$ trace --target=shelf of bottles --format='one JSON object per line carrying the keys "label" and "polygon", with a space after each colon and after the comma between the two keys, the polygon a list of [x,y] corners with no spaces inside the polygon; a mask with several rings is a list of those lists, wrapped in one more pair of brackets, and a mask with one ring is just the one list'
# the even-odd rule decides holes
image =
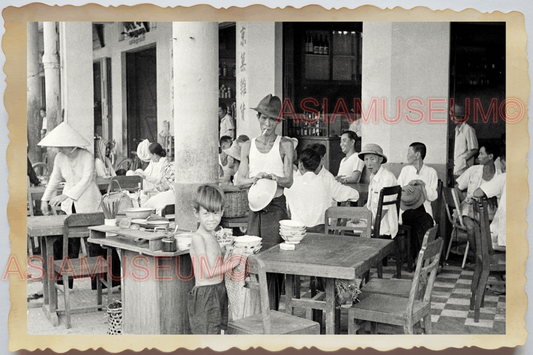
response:
{"label": "shelf of bottles", "polygon": [[219,63],[219,98],[224,99],[230,99],[235,97],[235,92],[236,70],[236,65],[234,59],[229,59],[227,60],[222,60]]}
{"label": "shelf of bottles", "polygon": [[321,30],[310,30],[305,32],[305,79],[312,80],[357,80],[361,72],[360,67],[361,47],[361,35],[358,31],[335,30],[331,31]]}
{"label": "shelf of bottles", "polygon": [[327,114],[324,120],[324,115],[321,111],[319,114],[307,112],[298,115],[299,120],[288,120],[288,136],[305,136],[328,137],[339,136],[344,130],[348,129],[348,125],[346,124],[346,120],[338,118],[333,122],[331,122],[332,114]]}
{"label": "shelf of bottles", "polygon": [[494,86],[503,84],[505,76],[505,58],[493,55],[484,52],[472,53],[468,53],[464,56],[465,60],[457,61],[455,79],[457,85],[482,86]]}

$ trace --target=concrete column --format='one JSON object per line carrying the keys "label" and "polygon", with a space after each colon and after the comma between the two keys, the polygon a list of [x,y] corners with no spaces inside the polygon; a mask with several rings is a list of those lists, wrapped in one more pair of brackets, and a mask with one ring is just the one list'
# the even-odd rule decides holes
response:
{"label": "concrete column", "polygon": [[216,182],[218,177],[218,65],[218,22],[174,22],[172,27],[173,47],[174,119],[176,178],[176,221],[182,229],[196,230],[196,219],[193,214],[192,197],[196,187],[200,184]]}
{"label": "concrete column", "polygon": [[62,104],[65,114],[65,120],[91,143],[88,148],[92,153],[94,150],[94,113],[93,63],[92,49],[93,51],[92,36],[92,22],[60,22],[61,74],[61,82]]}
{"label": "concrete column", "polygon": [[56,22],[43,22],[44,50],[44,54],[42,60],[45,73],[45,82],[46,102],[48,131],[50,131],[62,121],[61,116],[60,70],[58,48],[58,42],[59,40],[58,31],[56,27]]}
{"label": "concrete column", "polygon": [[27,128],[28,144],[29,148],[28,153],[31,162],[34,163],[41,161],[41,148],[36,145],[40,139],[40,130],[42,126],[42,120],[39,114],[41,103],[42,92],[41,88],[39,60],[39,35],[37,22],[27,22],[27,37],[28,41],[27,50]]}
{"label": "concrete column", "polygon": [[[257,106],[261,99],[270,94],[280,97],[282,101],[283,86],[282,23],[272,22],[236,22],[236,28],[237,94],[237,135],[245,134],[252,138],[261,134],[255,110],[249,109]],[[281,124],[279,124],[276,132],[281,135]]]}
{"label": "concrete column", "polygon": [[[377,100],[377,123],[363,123],[363,144],[374,143],[380,144],[391,163],[405,163],[407,150],[410,143],[417,141],[423,142],[427,147],[426,163],[446,165],[447,127],[447,103],[436,101],[448,98],[450,33],[450,23],[382,22],[364,22],[363,29],[362,105],[367,112],[373,101]],[[398,111],[397,99],[403,100]],[[412,101],[409,108],[406,102],[411,99],[420,101]],[[384,113],[389,120],[398,122],[385,122]]]}

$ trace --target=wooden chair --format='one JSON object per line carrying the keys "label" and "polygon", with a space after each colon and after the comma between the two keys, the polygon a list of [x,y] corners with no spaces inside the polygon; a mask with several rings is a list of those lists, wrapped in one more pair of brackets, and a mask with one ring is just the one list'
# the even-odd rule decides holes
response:
{"label": "wooden chair", "polygon": [[307,319],[301,318],[282,312],[275,311],[270,309],[269,302],[266,275],[263,261],[259,258],[255,256],[249,256],[248,260],[250,264],[250,279],[253,281],[246,281],[244,286],[252,289],[259,290],[261,307],[261,313],[229,322],[226,334],[320,334],[320,328],[318,323]]}
{"label": "wooden chair", "polygon": [[[354,207],[332,206],[327,209],[325,213],[325,234],[345,235],[346,231],[352,232],[353,231],[360,231],[363,237],[371,237],[372,215],[371,211],[364,207]],[[350,219],[366,220],[366,224],[361,223],[361,225],[346,226],[346,220]]]}
{"label": "wooden chair", "polygon": [[[104,225],[104,213],[79,213],[68,216],[64,222],[63,229],[62,252],[63,256],[62,260],[54,260],[54,273],[56,281],[62,278],[63,285],[56,284],[55,291],[57,295],[57,289],[63,290],[64,297],[66,320],[66,328],[71,328],[71,314],[73,310],[102,309],[102,283],[106,285],[108,289],[108,305],[111,301],[111,281],[104,280],[104,274],[106,274],[108,269],[108,263],[102,256],[94,257],[87,257],[88,254],[85,245],[84,239],[89,237],[89,226]],[[88,277],[86,276],[97,277],[97,304],[89,306],[74,308],[71,307],[69,287],[69,278]],[[82,254],[79,258],[69,259],[69,239],[80,239]]]}
{"label": "wooden chair", "polygon": [[[460,205],[460,201],[458,192],[455,188],[451,187],[443,187],[443,194],[447,217],[453,228],[449,243],[447,249],[445,260],[448,260],[449,255],[453,241],[459,242],[460,239],[466,243],[465,251],[462,263],[462,269],[465,266],[467,258],[469,248],[469,244],[467,235],[467,231],[466,227],[463,222],[459,207]],[[457,213],[453,214],[454,209]]]}
{"label": "wooden chair", "polygon": [[[361,291],[364,293],[375,293],[393,295],[404,297],[408,298],[409,296],[412,284],[412,280],[404,279],[386,279],[374,278],[364,285]],[[423,239],[422,248],[432,241],[436,240],[438,230],[438,226],[437,224],[427,231]]]}
{"label": "wooden chair", "polygon": [[[115,176],[110,180],[114,180],[117,181],[120,186],[121,190],[127,190],[131,192],[135,192],[139,190],[139,188],[142,188],[143,180],[140,176],[134,175],[130,176]],[[111,186],[117,187],[119,187],[115,184]],[[110,181],[110,184],[112,184],[112,181]]]}
{"label": "wooden chair", "polygon": [[[480,227],[474,229],[475,238],[477,247],[476,250],[476,262],[471,287],[470,309],[474,311],[474,321],[479,323],[480,308],[484,306],[484,299],[485,289],[490,273],[493,272],[506,273],[506,253],[495,253],[492,247],[492,240],[490,230],[490,224],[488,214],[488,203],[485,198],[480,201],[475,201],[473,205],[475,214],[479,215]],[[505,285],[505,281],[491,281],[491,284],[496,284]]]}
{"label": "wooden chair", "polygon": [[[378,206],[374,222],[372,237],[375,238],[383,238],[380,233],[380,229],[381,221],[384,215],[383,210],[383,206],[396,206],[396,212],[399,217],[401,194],[402,190],[400,185],[395,185],[397,186],[385,187],[380,191]],[[402,264],[400,239],[405,239],[404,242],[408,243],[408,253],[410,250],[410,235],[407,239],[407,229],[403,229],[401,233],[399,227],[398,235],[394,238],[396,262],[396,272],[397,278],[401,278],[401,268]],[[382,279],[382,263],[380,262],[377,266],[378,277]],[[367,282],[369,278],[367,275]]]}
{"label": "wooden chair", "polygon": [[[355,320],[371,322],[371,329],[373,333],[377,333],[377,323],[381,323],[402,326],[405,334],[414,334],[413,326],[423,320],[423,327],[426,334],[432,334],[431,319],[431,295],[437,272],[438,265],[442,249],[443,241],[441,237],[429,243],[420,250],[415,273],[411,286],[408,298],[393,295],[379,294],[370,294],[359,302],[348,309],[348,334],[355,334],[359,327]],[[424,292],[419,291],[425,286]]]}

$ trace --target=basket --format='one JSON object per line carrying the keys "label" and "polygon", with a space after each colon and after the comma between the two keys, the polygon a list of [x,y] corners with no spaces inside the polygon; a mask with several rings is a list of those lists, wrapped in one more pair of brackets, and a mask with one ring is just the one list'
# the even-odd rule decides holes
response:
{"label": "basket", "polygon": [[248,203],[247,190],[238,188],[238,187],[226,185],[222,185],[221,187],[224,192],[225,197],[225,201],[224,212],[223,216],[227,218],[233,218],[242,217],[246,215],[248,211]]}
{"label": "basket", "polygon": [[122,308],[121,301],[115,301],[107,307],[108,324],[108,328],[107,335],[122,335]]}

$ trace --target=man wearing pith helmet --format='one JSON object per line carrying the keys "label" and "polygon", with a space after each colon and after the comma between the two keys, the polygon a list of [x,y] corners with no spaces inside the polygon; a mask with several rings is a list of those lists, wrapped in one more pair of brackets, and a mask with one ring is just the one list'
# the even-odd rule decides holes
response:
{"label": "man wearing pith helmet", "polygon": [[[386,168],[381,165],[387,162],[387,158],[383,153],[382,148],[376,144],[366,144],[363,149],[357,156],[363,160],[367,169],[371,174],[370,179],[368,200],[366,206],[372,213],[372,217],[376,217],[380,192],[382,188],[397,185],[396,177]],[[398,213],[395,205],[383,206],[383,216],[380,225],[380,235],[386,235],[392,238],[396,236],[398,229]]]}
{"label": "man wearing pith helmet", "polygon": [[[278,124],[281,110],[281,101],[279,97],[270,94],[261,100],[257,107],[251,109],[256,110],[261,135],[249,141],[243,143],[241,153],[241,163],[235,179],[235,185],[242,187],[249,187],[260,179],[269,179],[275,181],[277,186],[274,196],[268,205],[260,210],[250,212],[247,230],[247,234],[261,236],[264,250],[283,241],[279,233],[279,220],[288,219],[286,204],[286,199],[283,193],[284,189],[292,186],[293,180],[292,162],[294,161],[294,152],[293,143],[290,139],[277,135],[275,131]],[[281,287],[282,275],[274,274],[267,274],[271,309],[278,309]]]}

